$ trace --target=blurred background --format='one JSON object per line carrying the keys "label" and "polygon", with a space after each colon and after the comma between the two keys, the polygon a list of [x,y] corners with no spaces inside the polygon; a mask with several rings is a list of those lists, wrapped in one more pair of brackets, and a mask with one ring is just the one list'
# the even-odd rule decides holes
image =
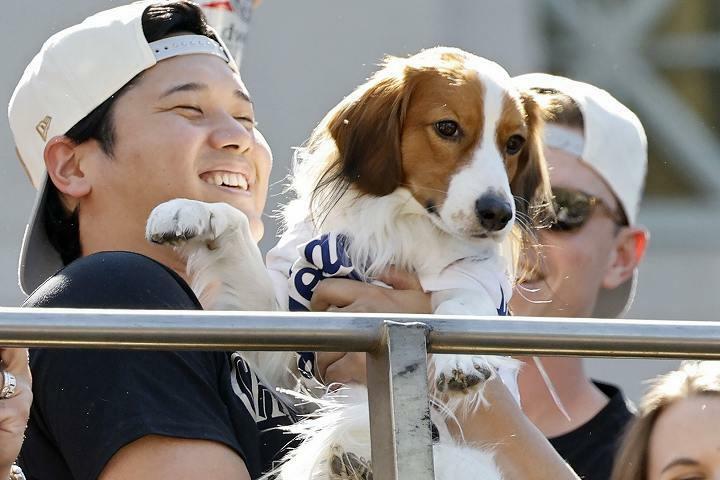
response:
{"label": "blurred background", "polygon": [[[648,130],[650,157],[648,185],[639,220],[652,232],[649,252],[641,267],[638,294],[629,318],[717,321],[720,310],[720,137],[718,130],[720,93],[720,3],[716,0],[442,0],[314,0],[310,1],[266,0],[253,12],[242,63],[242,75],[254,98],[259,126],[273,148],[275,163],[267,215],[283,202],[282,189],[294,146],[301,145],[325,113],[374,71],[383,54],[407,55],[435,45],[456,46],[499,62],[513,75],[535,71],[563,74],[605,88],[636,112]],[[3,49],[0,73],[0,102],[5,106],[27,63],[51,34],[100,10],[126,2],[109,0],[4,0],[0,34]],[[23,299],[16,278],[18,252],[34,193],[16,158],[7,118],[0,115],[0,306],[17,306]],[[630,398],[638,398],[643,388],[640,381],[674,367],[678,362],[658,360],[591,360],[588,367],[595,376],[621,384]],[[268,216],[263,251],[274,244],[275,225]]]}

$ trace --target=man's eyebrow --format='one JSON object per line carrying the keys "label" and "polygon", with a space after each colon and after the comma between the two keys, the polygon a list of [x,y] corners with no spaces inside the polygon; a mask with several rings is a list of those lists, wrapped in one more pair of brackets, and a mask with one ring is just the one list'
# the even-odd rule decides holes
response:
{"label": "man's eyebrow", "polygon": [[661,473],[663,473],[673,467],[678,466],[695,466],[699,465],[699,462],[693,459],[684,457],[680,458],[674,460],[664,467]]}
{"label": "man's eyebrow", "polygon": [[195,91],[207,90],[209,89],[208,85],[200,83],[194,83],[189,83],[178,85],[170,88],[160,95],[159,99],[162,99],[173,94],[178,92]]}
{"label": "man's eyebrow", "polygon": [[[181,92],[194,91],[204,91],[209,89],[209,85],[202,83],[198,83],[192,82],[190,83],[182,84],[170,88],[160,95],[159,99],[162,99],[175,93]],[[238,98],[253,104],[252,100],[247,93],[245,93],[242,89],[238,89],[234,91],[234,95]]]}

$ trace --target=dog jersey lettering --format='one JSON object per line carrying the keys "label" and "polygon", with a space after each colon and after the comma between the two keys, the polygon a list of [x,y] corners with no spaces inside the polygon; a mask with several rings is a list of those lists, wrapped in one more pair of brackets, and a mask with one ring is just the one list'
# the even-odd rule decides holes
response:
{"label": "dog jersey lettering", "polygon": [[[348,238],[342,234],[326,233],[297,247],[298,257],[289,269],[288,288],[289,310],[294,311],[308,311],[314,290],[319,282],[327,278],[346,278],[360,281],[364,280],[354,267],[346,249]],[[420,275],[420,282],[426,292],[456,289],[481,289],[489,294],[493,300],[498,315],[503,316],[508,314],[508,304],[511,294],[510,282],[501,257],[494,256],[489,258],[485,257],[469,257],[458,260],[437,273]],[[387,287],[383,282],[367,280],[374,284]]]}
{"label": "dog jersey lettering", "polygon": [[362,280],[352,264],[345,247],[347,241],[345,235],[325,234],[298,247],[300,256],[290,268],[289,277],[289,306],[291,311],[309,311],[313,292],[318,283],[325,278],[347,278],[355,280]]}
{"label": "dog jersey lettering", "polygon": [[[309,311],[313,293],[319,282],[327,278],[346,278],[359,281],[369,281],[360,275],[350,259],[346,248],[348,240],[344,234],[326,233],[298,246],[296,250],[298,256],[290,268],[287,281],[288,289],[288,304],[290,311]],[[424,289],[429,292],[456,288],[469,289],[481,289],[491,295],[496,306],[497,314],[501,316],[507,315],[511,288],[501,259],[496,256],[491,258],[473,257],[460,259],[436,274],[420,276],[420,281]],[[298,352],[297,367],[303,376],[310,378],[314,377],[315,356],[313,352]],[[378,281],[370,282],[380,286],[388,286]]]}

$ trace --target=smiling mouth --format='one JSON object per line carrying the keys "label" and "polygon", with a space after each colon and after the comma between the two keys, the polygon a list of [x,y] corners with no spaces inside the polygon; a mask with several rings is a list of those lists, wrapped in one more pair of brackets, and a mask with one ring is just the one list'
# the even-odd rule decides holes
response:
{"label": "smiling mouth", "polygon": [[242,174],[233,172],[221,171],[214,171],[210,172],[207,172],[200,175],[201,180],[211,185],[245,192],[249,190],[249,183],[247,178]]}

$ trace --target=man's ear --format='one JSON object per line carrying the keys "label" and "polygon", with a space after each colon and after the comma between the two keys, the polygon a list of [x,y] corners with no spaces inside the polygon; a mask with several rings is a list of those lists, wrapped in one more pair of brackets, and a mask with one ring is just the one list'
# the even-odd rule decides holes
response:
{"label": "man's ear", "polygon": [[91,184],[82,169],[80,158],[81,156],[77,144],[67,136],[56,136],[49,141],[44,150],[44,159],[47,171],[51,181],[61,193],[75,199],[79,199],[90,193],[91,188]]}
{"label": "man's ear", "polygon": [[608,289],[613,289],[619,286],[632,277],[635,269],[639,264],[645,253],[649,237],[648,231],[641,227],[623,227],[618,233],[615,240],[615,245],[610,258],[610,263],[603,280],[602,287]]}

